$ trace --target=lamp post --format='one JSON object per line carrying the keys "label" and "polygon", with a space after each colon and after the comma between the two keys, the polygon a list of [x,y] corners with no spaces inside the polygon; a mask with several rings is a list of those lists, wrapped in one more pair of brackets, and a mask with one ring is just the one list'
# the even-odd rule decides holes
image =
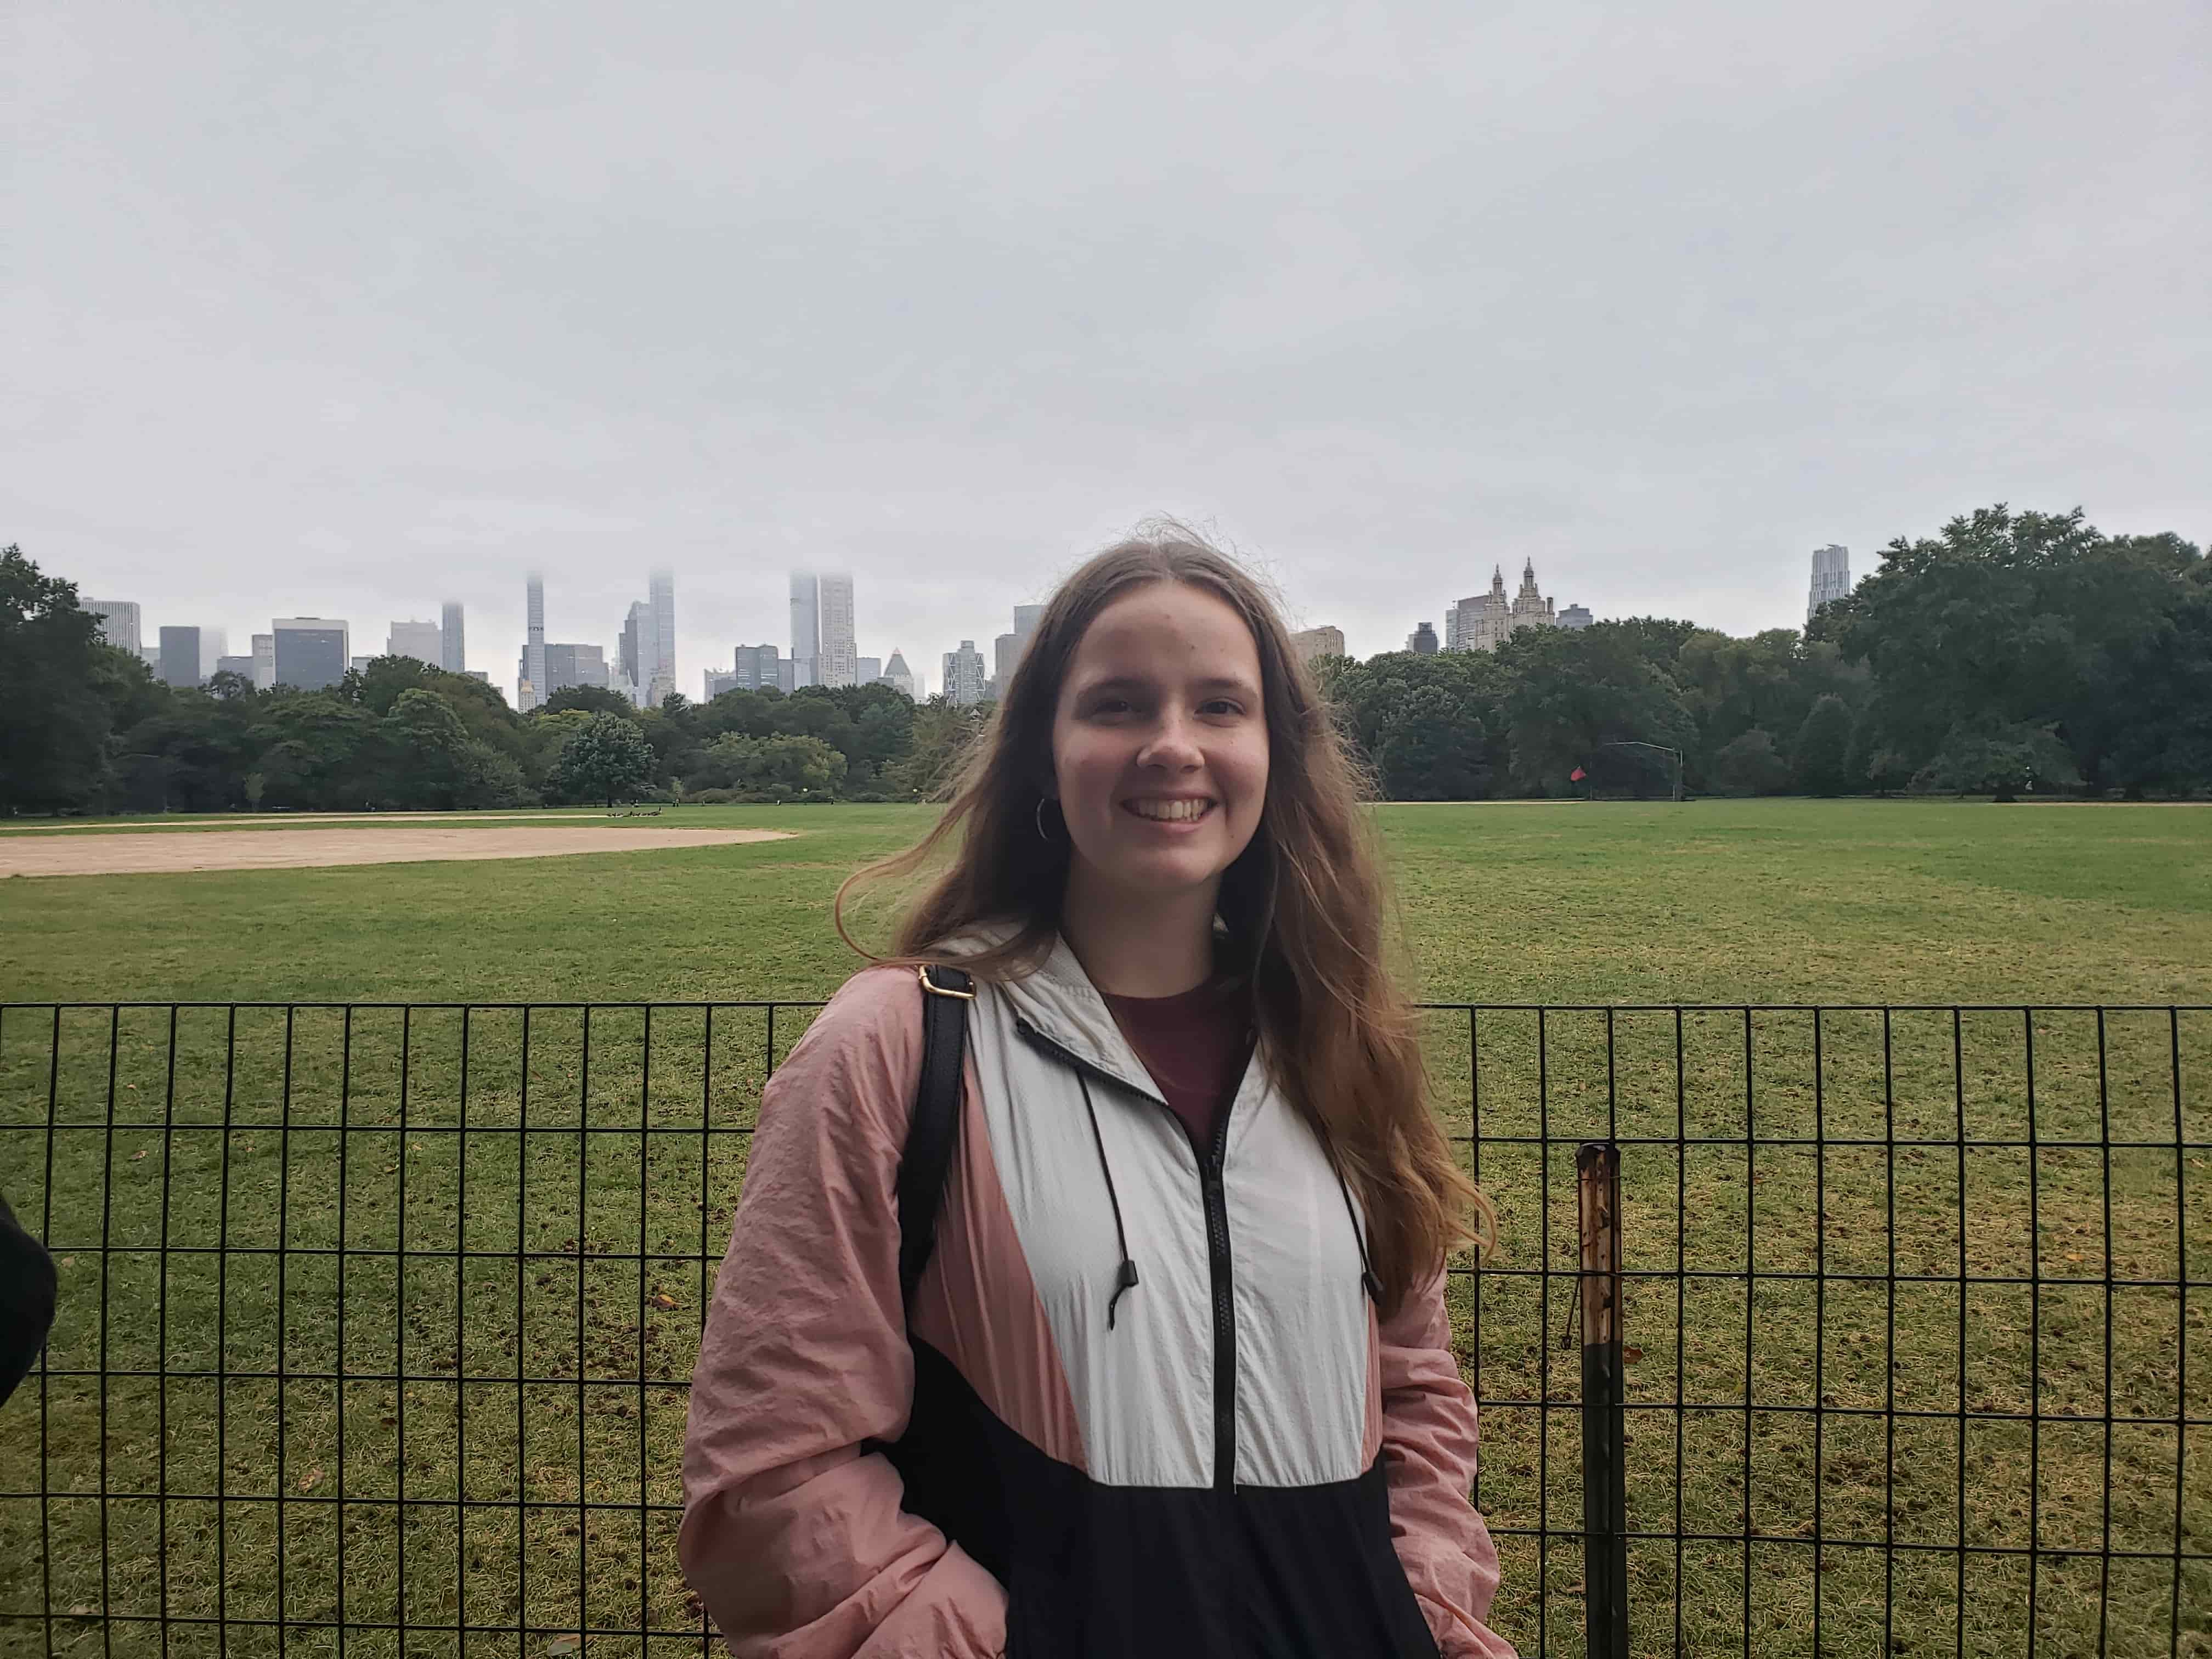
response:
{"label": "lamp post", "polygon": [[1683,756],[1680,750],[1667,746],[1632,740],[1616,740],[1601,743],[1599,747],[1632,747],[1648,750],[1672,757],[1674,763],[1671,799],[1678,802],[1683,799]]}

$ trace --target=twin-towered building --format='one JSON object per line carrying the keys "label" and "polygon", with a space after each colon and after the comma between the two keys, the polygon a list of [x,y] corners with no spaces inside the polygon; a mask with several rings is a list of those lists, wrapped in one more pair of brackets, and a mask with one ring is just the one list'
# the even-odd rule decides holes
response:
{"label": "twin-towered building", "polygon": [[1586,628],[1593,618],[1587,608],[1575,605],[1556,610],[1553,600],[1540,592],[1532,558],[1526,560],[1518,590],[1509,600],[1501,567],[1494,567],[1492,581],[1487,592],[1467,598],[1447,609],[1441,648],[1461,651],[1494,651],[1511,635],[1526,628]]}

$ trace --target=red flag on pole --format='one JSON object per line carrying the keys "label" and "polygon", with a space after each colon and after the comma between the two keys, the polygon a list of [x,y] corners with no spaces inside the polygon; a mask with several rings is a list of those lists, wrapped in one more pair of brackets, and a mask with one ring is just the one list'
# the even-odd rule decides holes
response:
{"label": "red flag on pole", "polygon": [[1570,775],[1570,781],[1577,782],[1582,781],[1587,775],[1583,768],[1577,766]]}

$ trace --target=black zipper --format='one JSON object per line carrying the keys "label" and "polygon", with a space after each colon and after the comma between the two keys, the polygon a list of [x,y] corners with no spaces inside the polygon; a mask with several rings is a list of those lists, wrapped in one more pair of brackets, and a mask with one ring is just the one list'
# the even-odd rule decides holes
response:
{"label": "black zipper", "polygon": [[1224,1179],[1226,1140],[1231,1111],[1224,1109],[1218,1115],[1208,1154],[1201,1168],[1201,1187],[1207,1226],[1214,1333],[1214,1366],[1215,1490],[1229,1491],[1234,1488],[1236,1458],[1236,1352],[1232,1270]]}
{"label": "black zipper", "polygon": [[[1198,1164],[1208,1248],[1213,1328],[1214,1489],[1226,1492],[1234,1488],[1236,1461],[1236,1348],[1232,1263],[1226,1212],[1224,1176],[1226,1141],[1234,1103],[1218,1116],[1210,1146]],[[1123,1089],[1133,1087],[1127,1079],[1070,1050],[1017,1014],[1016,1027],[1024,1036],[1079,1071]],[[1172,1111],[1162,1102],[1154,1102],[1164,1110]]]}

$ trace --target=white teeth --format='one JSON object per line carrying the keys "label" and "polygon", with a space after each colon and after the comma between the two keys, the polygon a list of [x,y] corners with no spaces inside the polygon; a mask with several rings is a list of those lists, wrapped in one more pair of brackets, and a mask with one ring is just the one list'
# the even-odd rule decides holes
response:
{"label": "white teeth", "polygon": [[1140,817],[1160,821],[1184,821],[1201,817],[1212,803],[1204,800],[1181,799],[1177,800],[1139,800],[1129,803],[1132,811]]}

